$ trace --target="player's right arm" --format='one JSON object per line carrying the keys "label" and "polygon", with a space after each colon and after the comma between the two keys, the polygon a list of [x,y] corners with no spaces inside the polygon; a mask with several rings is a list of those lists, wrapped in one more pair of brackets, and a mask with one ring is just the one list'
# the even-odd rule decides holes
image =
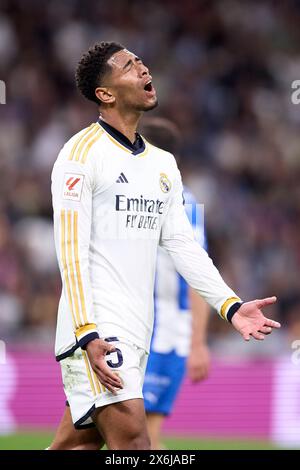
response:
{"label": "player's right arm", "polygon": [[95,182],[94,178],[95,170],[90,157],[84,165],[80,160],[76,161],[75,157],[71,158],[72,152],[67,152],[64,147],[53,169],[52,176],[52,194],[54,217],[54,230],[56,250],[62,281],[62,294],[68,307],[66,314],[70,315],[72,321],[74,333],[78,344],[82,349],[87,351],[91,364],[101,383],[110,390],[113,386],[119,387],[120,381],[106,364],[105,357],[106,353],[114,350],[113,346],[100,339],[95,320],[89,268],[89,251],[92,222],[92,201]]}

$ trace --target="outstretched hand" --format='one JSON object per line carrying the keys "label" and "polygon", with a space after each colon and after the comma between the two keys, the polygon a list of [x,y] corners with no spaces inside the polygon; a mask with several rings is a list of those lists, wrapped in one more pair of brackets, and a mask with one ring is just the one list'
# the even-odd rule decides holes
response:
{"label": "outstretched hand", "polygon": [[107,364],[105,357],[107,353],[115,351],[115,347],[107,342],[101,339],[94,339],[88,343],[86,349],[91,366],[100,382],[111,392],[114,394],[116,394],[117,389],[122,389],[123,387],[121,380],[111,369]]}
{"label": "outstretched hand", "polygon": [[243,303],[233,316],[231,322],[234,327],[243,337],[245,341],[249,341],[251,336],[258,340],[264,340],[266,334],[270,334],[274,328],[279,328],[281,327],[280,323],[267,318],[263,314],[261,310],[262,308],[275,303],[277,299],[274,295],[273,297],[271,297],[259,300],[254,300],[249,302]]}

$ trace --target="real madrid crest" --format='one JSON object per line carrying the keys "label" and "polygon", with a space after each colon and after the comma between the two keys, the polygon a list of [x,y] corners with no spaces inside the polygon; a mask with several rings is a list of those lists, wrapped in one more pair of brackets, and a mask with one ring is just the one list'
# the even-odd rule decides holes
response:
{"label": "real madrid crest", "polygon": [[166,174],[162,173],[161,172],[159,181],[161,190],[165,193],[168,193],[170,190],[172,185],[168,178]]}

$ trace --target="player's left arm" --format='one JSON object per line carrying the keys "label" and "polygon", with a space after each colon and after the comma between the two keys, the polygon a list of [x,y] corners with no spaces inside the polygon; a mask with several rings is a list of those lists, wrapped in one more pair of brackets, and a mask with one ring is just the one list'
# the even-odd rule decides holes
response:
{"label": "player's left arm", "polygon": [[244,303],[224,281],[219,272],[206,252],[194,239],[193,232],[184,209],[182,194],[182,184],[179,170],[175,179],[171,197],[162,227],[160,242],[161,246],[167,250],[174,262],[176,269],[186,280],[212,307],[216,309],[222,318],[232,323],[236,330],[248,341],[252,335],[255,339],[261,340],[275,328],[279,328],[280,324],[264,316],[262,308],[276,302],[276,296]]}

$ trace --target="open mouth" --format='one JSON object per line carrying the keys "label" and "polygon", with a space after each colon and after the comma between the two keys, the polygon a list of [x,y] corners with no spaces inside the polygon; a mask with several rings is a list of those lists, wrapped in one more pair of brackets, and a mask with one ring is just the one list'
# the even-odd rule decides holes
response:
{"label": "open mouth", "polygon": [[152,83],[151,81],[147,83],[144,88],[145,91],[150,92],[153,90]]}

